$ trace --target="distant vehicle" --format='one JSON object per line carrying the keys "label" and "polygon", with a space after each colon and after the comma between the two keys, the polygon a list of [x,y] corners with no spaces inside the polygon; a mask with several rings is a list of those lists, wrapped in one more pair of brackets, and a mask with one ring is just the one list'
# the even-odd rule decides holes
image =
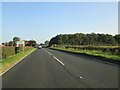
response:
{"label": "distant vehicle", "polygon": [[38,46],[38,49],[41,49],[42,47],[43,46]]}

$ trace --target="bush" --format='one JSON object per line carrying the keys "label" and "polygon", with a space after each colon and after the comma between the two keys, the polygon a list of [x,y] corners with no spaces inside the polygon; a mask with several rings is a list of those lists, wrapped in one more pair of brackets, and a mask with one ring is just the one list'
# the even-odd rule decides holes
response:
{"label": "bush", "polygon": [[3,59],[16,54],[22,52],[24,48],[24,51],[27,51],[33,48],[34,47],[29,46],[25,46],[23,49],[23,47],[19,47],[9,46],[3,46],[2,49],[2,59]]}
{"label": "bush", "polygon": [[119,55],[120,55],[120,46],[65,46],[66,49],[70,48],[82,50],[93,50],[105,52],[114,54]]}
{"label": "bush", "polygon": [[15,47],[11,46],[6,46],[2,47],[2,58],[5,58],[11,56],[15,54]]}

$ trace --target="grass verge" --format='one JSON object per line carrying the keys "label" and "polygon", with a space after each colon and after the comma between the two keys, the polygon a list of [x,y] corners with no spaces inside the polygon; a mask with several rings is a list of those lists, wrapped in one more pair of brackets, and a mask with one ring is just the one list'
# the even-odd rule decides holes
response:
{"label": "grass verge", "polygon": [[21,52],[10,57],[3,59],[0,63],[1,63],[0,66],[0,74],[1,74],[6,71],[6,70],[10,68],[17,63],[27,56],[35,50],[37,49],[35,48],[33,48],[26,51],[22,52]]}
{"label": "grass verge", "polygon": [[119,60],[120,62],[120,56],[119,55],[115,55],[113,54],[100,51],[92,50],[80,50],[72,48],[68,48],[68,49],[61,47],[52,47],[50,48],[64,51],[76,53],[85,54],[93,56],[96,56],[103,57],[107,59],[115,60]]}

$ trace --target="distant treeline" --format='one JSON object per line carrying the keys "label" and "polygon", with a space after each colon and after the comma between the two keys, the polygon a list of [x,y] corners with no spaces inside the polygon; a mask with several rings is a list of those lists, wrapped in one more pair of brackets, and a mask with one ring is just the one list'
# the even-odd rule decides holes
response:
{"label": "distant treeline", "polygon": [[[5,42],[2,43],[3,46],[16,46],[16,42],[21,40],[20,39],[19,37],[15,37],[14,36],[13,41]],[[24,40],[25,44],[25,46],[36,46],[37,42],[34,40],[30,40],[28,41]]]}
{"label": "distant treeline", "polygon": [[89,34],[78,33],[74,34],[61,34],[54,37],[50,40],[49,44],[50,46],[55,44],[60,45],[120,45],[120,34],[115,35],[115,36],[108,34],[97,34],[93,33]]}

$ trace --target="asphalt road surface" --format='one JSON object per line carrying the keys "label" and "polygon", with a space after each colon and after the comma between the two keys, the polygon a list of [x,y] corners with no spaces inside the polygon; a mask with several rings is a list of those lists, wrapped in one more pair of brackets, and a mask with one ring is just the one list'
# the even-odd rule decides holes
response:
{"label": "asphalt road surface", "polygon": [[118,88],[118,67],[115,65],[106,64],[101,62],[99,62],[91,58],[87,57],[83,57],[78,55],[74,55],[69,53],[62,52],[60,51],[42,48],[43,49],[38,49],[32,53],[27,57],[7,72],[6,73],[2,75],[2,84],[3,88]]}

